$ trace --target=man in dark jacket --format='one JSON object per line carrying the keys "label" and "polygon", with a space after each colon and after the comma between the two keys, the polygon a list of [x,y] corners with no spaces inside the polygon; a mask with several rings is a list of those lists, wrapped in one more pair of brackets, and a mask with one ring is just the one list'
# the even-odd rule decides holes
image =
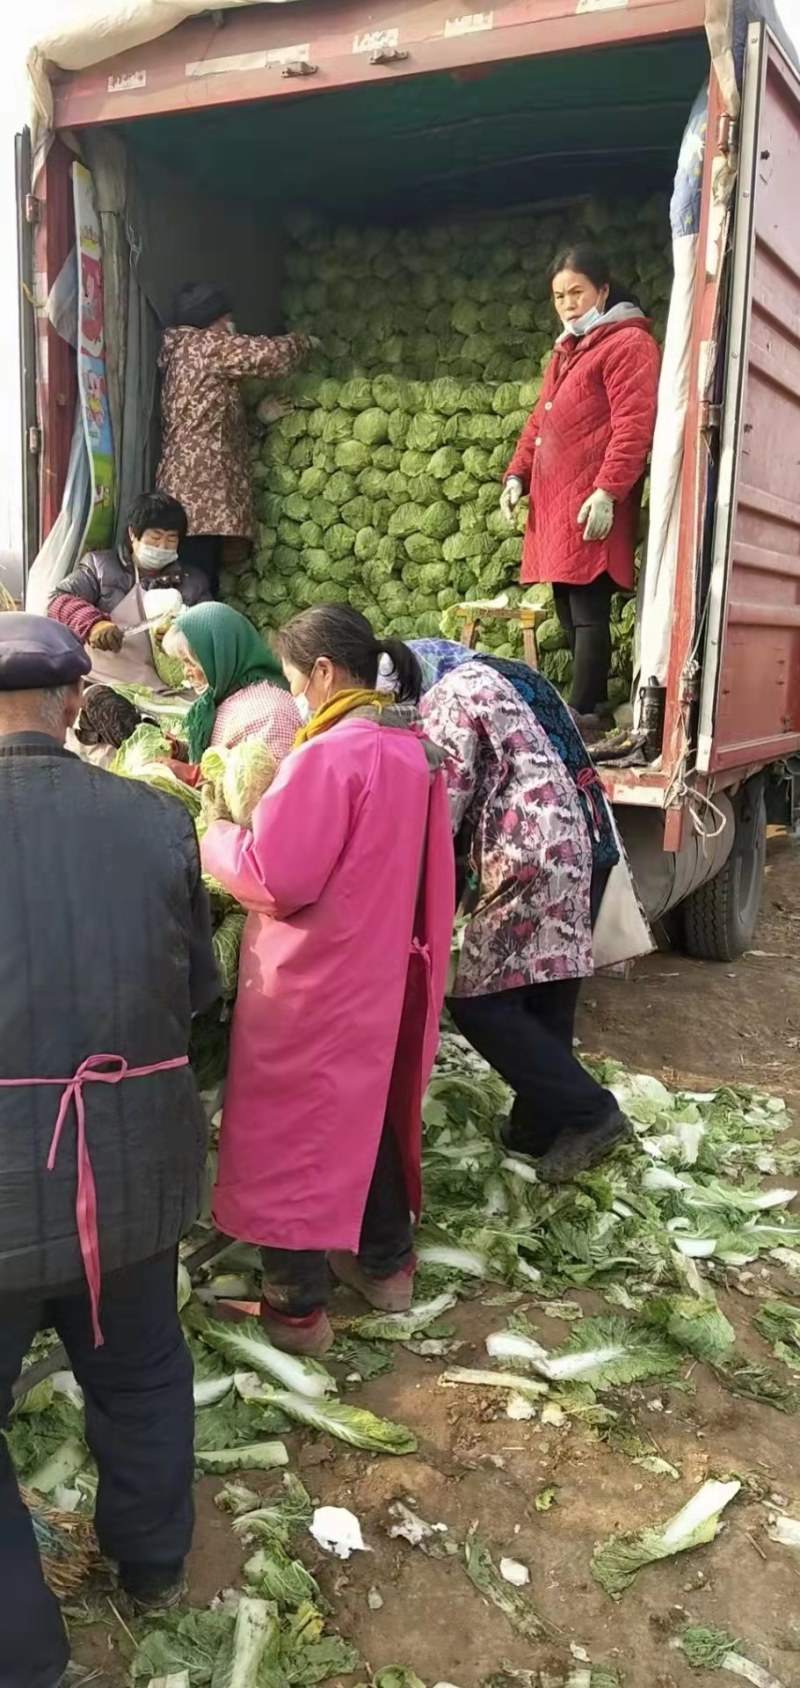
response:
{"label": "man in dark jacket", "polygon": [[176,588],[186,608],[211,598],[209,583],[200,569],[182,564],[178,553],[187,533],[187,515],[182,505],[172,497],[157,492],[138,495],[128,513],[125,538],[119,549],[88,553],[51,595],[47,615],[71,629],[81,641],[93,649],[116,653],[122,649],[123,628],[111,618],[138,583],[144,593],[153,588]]}
{"label": "man in dark jacket", "polygon": [[[52,1325],[62,1340],[85,1398],[86,1436],[98,1466],[96,1526],[101,1549],[118,1566],[122,1587],[142,1608],[177,1599],[192,1532],[193,1419],[192,1368],[176,1311],[177,1244],[200,1208],[206,1145],[205,1119],[187,1057],[192,1014],[210,1007],[219,989],[193,823],[179,802],[79,761],[64,749],[65,735],[77,718],[89,655],[69,630],[43,617],[0,613],[0,846],[4,879],[0,910],[0,1427],[7,1422],[13,1385],[36,1330]],[[19,1496],[5,1441],[0,1437],[0,1688],[57,1688],[70,1654],[57,1602],[45,1587],[31,1522]]]}

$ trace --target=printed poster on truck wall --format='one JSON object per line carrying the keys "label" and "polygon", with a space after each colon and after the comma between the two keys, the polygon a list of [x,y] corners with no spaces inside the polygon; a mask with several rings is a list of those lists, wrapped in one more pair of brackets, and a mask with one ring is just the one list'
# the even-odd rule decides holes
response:
{"label": "printed poster on truck wall", "polygon": [[105,356],[101,228],[91,173],[79,162],[72,167],[78,277],[78,389],[90,469],[91,506],[81,548],[82,552],[110,547],[114,537],[115,471]]}

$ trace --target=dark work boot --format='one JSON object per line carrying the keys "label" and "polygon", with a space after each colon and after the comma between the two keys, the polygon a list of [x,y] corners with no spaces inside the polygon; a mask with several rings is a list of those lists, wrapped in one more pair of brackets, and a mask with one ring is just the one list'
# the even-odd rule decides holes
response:
{"label": "dark work boot", "polygon": [[180,1603],[185,1591],[184,1563],[179,1563],[161,1565],[120,1563],[118,1568],[120,1585],[130,1600],[136,1612],[141,1614],[172,1609]]}
{"label": "dark work boot", "polygon": [[568,1181],[598,1165],[620,1144],[633,1140],[634,1132],[631,1123],[619,1109],[614,1109],[595,1127],[586,1131],[566,1130],[559,1134],[554,1143],[536,1161],[537,1172],[543,1182],[555,1184]]}

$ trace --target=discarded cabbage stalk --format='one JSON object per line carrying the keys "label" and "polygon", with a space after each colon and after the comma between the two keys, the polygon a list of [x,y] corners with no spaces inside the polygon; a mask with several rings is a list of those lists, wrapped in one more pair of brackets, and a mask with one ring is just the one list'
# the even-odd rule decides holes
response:
{"label": "discarded cabbage stalk", "polygon": [[640,1532],[613,1536],[594,1553],[590,1567],[593,1576],[609,1595],[617,1597],[633,1582],[638,1572],[643,1566],[691,1549],[714,1540],[721,1528],[721,1514],[742,1487],[739,1481],[724,1482],[711,1479],[704,1483],[691,1500],[663,1526],[647,1527]]}
{"label": "discarded cabbage stalk", "polygon": [[417,1262],[421,1265],[444,1267],[468,1276],[484,1279],[488,1277],[488,1268],[486,1258],[475,1251],[448,1245],[432,1244],[422,1244],[416,1249]]}
{"label": "discarded cabbage stalk", "polygon": [[267,1375],[294,1392],[315,1399],[336,1391],[335,1381],[321,1364],[287,1354],[272,1345],[255,1319],[247,1319],[238,1324],[231,1324],[201,1316],[194,1320],[194,1327],[203,1341],[220,1353],[239,1370]]}
{"label": "discarded cabbage stalk", "polygon": [[277,1619],[272,1614],[266,1601],[243,1595],[239,1602],[235,1622],[232,1658],[229,1666],[220,1680],[219,1688],[258,1688],[260,1667],[277,1629]]}
{"label": "discarded cabbage stalk", "polygon": [[198,1409],[218,1404],[230,1391],[233,1385],[233,1375],[227,1377],[199,1379],[194,1382],[193,1388],[194,1406]]}
{"label": "discarded cabbage stalk", "polygon": [[88,1451],[85,1445],[76,1438],[67,1438],[56,1450],[31,1476],[26,1478],[26,1486],[37,1493],[43,1495],[49,1494],[62,1485],[68,1484],[82,1469],[88,1458]]}
{"label": "discarded cabbage stalk", "polygon": [[300,1395],[272,1389],[252,1374],[237,1374],[235,1380],[237,1391],[248,1402],[273,1406],[291,1418],[354,1446],[371,1452],[400,1455],[416,1451],[416,1438],[406,1426],[378,1417],[365,1409],[328,1401],[312,1401]]}
{"label": "discarded cabbage stalk", "polygon": [[444,1292],[428,1302],[418,1304],[404,1313],[390,1314],[378,1312],[357,1317],[349,1322],[348,1330],[352,1335],[368,1340],[386,1340],[407,1341],[434,1323],[446,1312],[456,1305],[457,1297],[453,1292]]}
{"label": "discarded cabbage stalk", "polygon": [[737,1651],[738,1644],[721,1630],[697,1625],[688,1627],[672,1645],[682,1650],[693,1669],[705,1671],[724,1670],[749,1682],[756,1688],[783,1688],[783,1684],[769,1672]]}
{"label": "discarded cabbage stalk", "polygon": [[277,1538],[273,1537],[269,1542],[247,1561],[244,1567],[245,1578],[264,1599],[276,1602],[281,1610],[295,1611],[304,1601],[319,1602],[320,1591],[314,1578],[301,1561],[290,1556]]}
{"label": "discarded cabbage stalk", "polygon": [[536,1397],[548,1395],[548,1383],[520,1374],[482,1369],[454,1367],[441,1374],[438,1381],[443,1386],[468,1385],[479,1387],[492,1387],[505,1389],[525,1396]]}
{"label": "discarded cabbage stalk", "polygon": [[268,1470],[288,1464],[288,1455],[285,1445],[279,1441],[265,1441],[265,1442],[218,1450],[196,1450],[195,1455],[195,1464],[203,1473],[220,1474],[240,1470]]}
{"label": "discarded cabbage stalk", "polygon": [[513,1628],[530,1641],[540,1641],[552,1636],[552,1628],[532,1606],[527,1596],[507,1583],[494,1563],[488,1550],[476,1533],[477,1525],[473,1525],[468,1532],[465,1544],[466,1574],[477,1589],[504,1613]]}

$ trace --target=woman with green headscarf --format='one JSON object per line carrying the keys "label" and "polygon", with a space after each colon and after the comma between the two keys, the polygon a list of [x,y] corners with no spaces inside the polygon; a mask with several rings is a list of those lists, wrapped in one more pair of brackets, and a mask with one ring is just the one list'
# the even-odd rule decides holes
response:
{"label": "woman with green headscarf", "polygon": [[301,723],[280,664],[247,619],[227,605],[209,601],[181,613],[164,639],[165,653],[182,661],[187,681],[199,693],[186,718],[185,731],[190,762],[197,765],[207,747],[229,748],[250,737],[262,739],[278,762],[290,751]]}

